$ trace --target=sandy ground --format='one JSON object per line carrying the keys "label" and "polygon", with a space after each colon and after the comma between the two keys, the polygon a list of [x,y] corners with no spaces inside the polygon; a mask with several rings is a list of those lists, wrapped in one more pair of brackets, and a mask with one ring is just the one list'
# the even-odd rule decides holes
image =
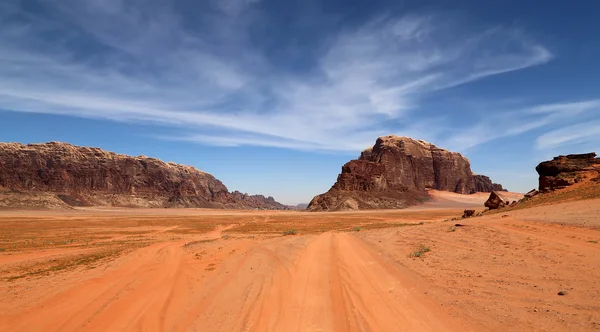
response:
{"label": "sandy ground", "polygon": [[600,329],[600,200],[580,201],[496,214],[460,221],[461,227],[445,220],[462,215],[462,208],[479,206],[485,198],[472,195],[442,198],[424,207],[395,211],[321,213],[253,211],[88,209],[72,211],[0,211],[0,331],[596,331]]}

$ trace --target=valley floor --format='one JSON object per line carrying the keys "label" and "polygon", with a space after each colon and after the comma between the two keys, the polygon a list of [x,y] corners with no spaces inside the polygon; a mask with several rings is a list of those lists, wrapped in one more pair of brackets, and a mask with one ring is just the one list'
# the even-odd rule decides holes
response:
{"label": "valley floor", "polygon": [[75,211],[2,211],[0,219],[0,331],[422,331],[600,331],[600,200],[588,200],[489,215],[460,221],[446,221],[463,213],[460,209],[449,207],[366,212],[320,213],[252,211],[87,209]]}

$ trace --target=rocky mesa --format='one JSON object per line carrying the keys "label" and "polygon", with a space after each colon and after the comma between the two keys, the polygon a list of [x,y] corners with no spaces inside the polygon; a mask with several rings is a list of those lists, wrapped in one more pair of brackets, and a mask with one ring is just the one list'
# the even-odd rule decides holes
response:
{"label": "rocky mesa", "polygon": [[40,197],[43,202],[36,205],[43,206],[113,206],[136,207],[178,207],[268,209],[285,209],[285,206],[277,202],[271,197],[244,194],[239,192],[229,192],[226,186],[212,175],[191,167],[143,156],[135,157],[105,151],[99,148],[75,146],[67,143],[52,142],[41,144],[0,143],[0,200],[18,202],[21,197],[30,202]]}
{"label": "rocky mesa", "polygon": [[404,208],[428,200],[426,189],[435,189],[464,194],[479,192],[490,192],[496,190],[504,190],[501,185],[494,183],[486,176],[473,174],[469,160],[460,154],[439,148],[431,143],[406,137],[390,135],[378,138],[374,146],[363,151],[358,160],[353,160],[345,164],[335,183],[328,192],[317,196],[310,203],[308,209],[314,211],[329,211],[355,209],[387,209]]}
{"label": "rocky mesa", "polygon": [[542,192],[547,192],[565,188],[574,184],[582,181],[589,177],[596,179],[600,173],[600,158],[596,158],[596,153],[587,153],[585,154],[574,154],[556,157],[552,160],[541,163],[535,168],[539,175],[539,190]]}

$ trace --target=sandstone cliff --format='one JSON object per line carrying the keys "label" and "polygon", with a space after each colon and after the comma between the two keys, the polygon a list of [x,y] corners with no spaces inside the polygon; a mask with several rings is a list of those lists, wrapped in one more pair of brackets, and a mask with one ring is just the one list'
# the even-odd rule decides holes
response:
{"label": "sandstone cliff", "polygon": [[555,157],[553,160],[540,163],[536,168],[539,175],[539,191],[546,192],[561,189],[582,181],[588,178],[600,180],[600,158],[596,158],[596,153],[590,153],[586,154],[575,154]]}
{"label": "sandstone cliff", "polygon": [[24,192],[29,194],[42,193],[53,193],[66,204],[72,206],[100,205],[105,206],[168,207],[254,208],[281,209],[286,208],[271,197],[266,198],[260,195],[253,196],[236,192],[230,193],[224,184],[211,175],[189,166],[180,165],[142,156],[134,157],[104,151],[98,148],[81,147],[63,143],[52,142],[43,144],[0,143],[0,187],[5,192],[9,192],[14,200],[15,193]]}
{"label": "sandstone cliff", "polygon": [[327,193],[316,196],[311,202],[308,209],[313,211],[326,210],[401,208],[427,200],[425,189],[434,189],[466,194],[479,191],[488,192],[495,190],[503,190],[501,185],[493,183],[488,177],[472,173],[469,160],[460,154],[442,149],[424,141],[391,135],[378,138],[374,146],[362,152],[359,160],[353,160],[345,164],[336,182]]}

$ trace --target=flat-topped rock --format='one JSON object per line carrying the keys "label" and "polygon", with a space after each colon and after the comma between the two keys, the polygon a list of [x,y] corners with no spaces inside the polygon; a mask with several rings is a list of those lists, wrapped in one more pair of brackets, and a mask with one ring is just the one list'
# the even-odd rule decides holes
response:
{"label": "flat-topped rock", "polygon": [[225,185],[213,176],[194,167],[142,156],[135,157],[106,151],[99,148],[75,146],[67,143],[50,142],[41,144],[0,143],[0,186],[11,190],[54,193],[69,205],[141,206],[146,207],[199,207],[262,208],[281,209],[286,208],[271,197],[267,198],[261,195],[246,195],[236,192],[230,193]]}
{"label": "flat-topped rock", "polygon": [[[364,150],[358,159],[350,161],[342,167],[342,171],[337,180],[328,193],[317,196],[309,206],[309,210],[331,210],[331,202],[344,202],[343,196],[353,191],[353,199],[363,202],[357,206],[367,206],[373,208],[399,208],[423,201],[423,194],[426,189],[434,189],[466,194],[477,192],[490,192],[494,190],[503,190],[501,185],[492,183],[489,177],[472,174],[469,160],[465,157],[458,153],[439,148],[435,145],[422,140],[415,140],[408,137],[389,135],[378,138],[374,146]],[[395,201],[399,199],[403,202]]]}

